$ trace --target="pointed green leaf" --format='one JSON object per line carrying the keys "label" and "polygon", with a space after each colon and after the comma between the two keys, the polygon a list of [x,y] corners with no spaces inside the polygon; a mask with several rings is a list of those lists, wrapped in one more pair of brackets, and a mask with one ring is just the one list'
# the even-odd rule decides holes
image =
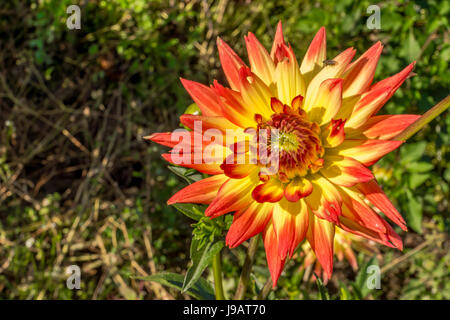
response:
{"label": "pointed green leaf", "polygon": [[200,247],[200,240],[193,238],[191,244],[190,253],[192,264],[189,268],[186,274],[183,285],[182,290],[184,291],[189,289],[197,280],[201,275],[207,266],[211,263],[214,256],[219,253],[224,246],[224,242],[222,241],[212,242]]}
{"label": "pointed green leaf", "polygon": [[[215,300],[214,290],[212,284],[208,281],[200,277],[188,290],[185,290],[185,292],[194,298],[200,300]],[[182,288],[184,278],[183,275],[178,274],[174,273],[160,273],[145,277],[135,277],[133,278],[144,280],[153,281],[169,287],[181,290]]]}

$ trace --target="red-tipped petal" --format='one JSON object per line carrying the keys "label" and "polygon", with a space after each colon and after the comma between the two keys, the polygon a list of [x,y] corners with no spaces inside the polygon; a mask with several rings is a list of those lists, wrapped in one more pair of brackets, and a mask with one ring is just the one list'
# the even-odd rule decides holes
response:
{"label": "red-tipped petal", "polygon": [[275,287],[283,269],[285,263],[285,259],[282,259],[278,254],[278,240],[273,227],[273,225],[270,221],[266,226],[266,227],[263,233],[263,237],[266,254],[267,261],[273,284],[273,287]]}
{"label": "red-tipped petal", "polygon": [[222,116],[222,111],[218,96],[214,91],[214,90],[200,83],[193,81],[180,78],[182,84],[186,90],[190,95],[201,111],[203,116]]}
{"label": "red-tipped petal", "polygon": [[252,71],[261,79],[263,80],[266,85],[270,85],[273,81],[273,77],[275,69],[274,63],[267,51],[257,39],[254,34],[250,32],[245,39],[247,49],[251,67]]}
{"label": "red-tipped petal", "polygon": [[271,55],[272,60],[275,60],[275,54],[279,46],[285,45],[285,43],[282,29],[282,25],[281,21],[279,21],[277,27],[276,33],[275,35],[273,44],[270,55]]}
{"label": "red-tipped petal", "polygon": [[312,193],[313,187],[310,181],[306,179],[292,179],[288,185],[286,187],[284,191],[284,195],[287,200],[291,202],[296,202],[300,200],[300,199],[308,196]]}
{"label": "red-tipped petal", "polygon": [[282,199],[283,195],[283,188],[281,184],[278,179],[271,179],[265,183],[259,185],[252,191],[252,195],[254,200],[261,203],[266,202],[277,202]]}
{"label": "red-tipped petal", "polygon": [[219,189],[228,179],[225,175],[221,174],[219,175],[215,175],[199,181],[193,183],[182,189],[173,195],[167,202],[170,205],[176,203],[192,203],[207,204],[211,203],[216,196]]}
{"label": "red-tipped petal", "polygon": [[325,159],[324,166],[321,170],[320,173],[324,175],[327,179],[336,184],[341,186],[350,187],[358,183],[370,181],[370,180],[374,179],[372,172],[360,163],[354,159],[349,157],[335,156],[326,156]]}
{"label": "red-tipped petal", "polygon": [[251,192],[259,181],[257,174],[252,174],[245,178],[241,179],[230,179],[223,184],[221,188],[220,188],[216,197],[206,210],[204,215],[214,218],[226,213],[244,209],[252,202]]}
{"label": "red-tipped petal", "polygon": [[230,85],[233,90],[239,90],[240,87],[239,82],[239,69],[243,66],[245,66],[245,64],[241,59],[223,40],[218,37],[217,39],[217,43],[219,54],[219,58],[226,77]]}
{"label": "red-tipped petal", "polygon": [[354,139],[377,139],[388,140],[393,138],[399,134],[417,120],[421,115],[403,114],[405,115],[386,115],[374,116],[370,118],[365,124],[356,130],[350,131],[347,134],[347,138]]}
{"label": "red-tipped petal", "polygon": [[326,58],[326,30],[322,26],[316,34],[309,47],[305,55],[300,68],[301,73],[305,74],[312,71],[316,68],[322,68],[323,62]]}
{"label": "red-tipped petal", "polygon": [[307,238],[309,243],[322,267],[326,273],[327,277],[331,278],[333,267],[334,238],[335,230],[335,225],[328,221],[318,218],[313,215],[310,215],[310,219],[309,228],[307,234]]}
{"label": "red-tipped petal", "polygon": [[403,143],[402,141],[382,140],[354,140],[348,139],[336,148],[328,149],[328,155],[339,155],[353,158],[361,163],[366,166],[374,165],[378,160],[382,157],[393,150],[397,148]]}
{"label": "red-tipped petal", "polygon": [[375,180],[357,185],[357,187],[371,203],[387,216],[390,219],[399,226],[405,231],[407,231],[406,222],[382,190]]}
{"label": "red-tipped petal", "polygon": [[343,95],[344,98],[350,96],[356,95],[362,93],[368,89],[373,79],[378,61],[382,51],[383,47],[382,42],[377,42],[362,55],[354,62],[349,65],[343,76],[344,80]]}
{"label": "red-tipped petal", "polygon": [[340,194],[334,185],[325,178],[316,174],[313,181],[313,191],[309,196],[305,198],[306,203],[312,212],[321,219],[325,219],[332,222],[336,222],[338,220],[338,216],[341,215],[341,206],[342,200]]}
{"label": "red-tipped petal", "polygon": [[261,204],[259,203],[253,202],[249,207],[234,214],[233,221],[226,236],[226,244],[232,248],[239,246],[243,242],[260,233],[264,230],[271,217],[273,209],[273,205],[268,203]]}

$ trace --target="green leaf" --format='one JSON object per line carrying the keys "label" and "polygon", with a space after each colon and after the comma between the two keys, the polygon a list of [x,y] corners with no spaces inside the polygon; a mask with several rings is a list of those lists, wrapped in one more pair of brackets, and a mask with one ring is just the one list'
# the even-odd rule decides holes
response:
{"label": "green leaf", "polygon": [[409,180],[409,185],[412,190],[416,189],[419,186],[425,182],[431,176],[428,174],[418,173],[414,173],[410,175]]}
{"label": "green leaf", "polygon": [[182,288],[183,292],[187,290],[198,280],[205,269],[212,261],[213,257],[220,252],[220,251],[224,246],[224,241],[211,242],[201,247],[200,246],[200,239],[193,238],[191,243],[190,252],[190,256],[192,261],[192,265],[189,268],[186,274]]}
{"label": "green leaf", "polygon": [[322,280],[314,273],[316,278],[316,284],[318,288],[320,296],[322,300],[330,300],[330,297],[328,292],[326,288],[323,284]]}
{"label": "green leaf", "polygon": [[405,213],[408,226],[409,226],[415,231],[418,233],[422,233],[422,206],[420,202],[416,200],[412,194],[408,189],[406,193],[408,200],[408,209]]}
{"label": "green leaf", "polygon": [[434,165],[430,163],[424,162],[413,162],[408,165],[408,170],[412,172],[417,172],[421,173],[423,172],[427,172],[433,169],[434,167]]}
{"label": "green leaf", "polygon": [[[182,290],[183,281],[184,279],[183,275],[178,274],[174,273],[160,273],[145,277],[134,277],[132,278],[157,282],[163,285],[173,288],[177,289]],[[187,290],[185,292],[196,299],[201,300],[215,300],[214,290],[212,284],[205,279],[201,278]]]}
{"label": "green leaf", "polygon": [[378,267],[378,261],[375,256],[374,256],[361,267],[356,277],[355,281],[355,285],[354,287],[359,294],[361,299],[362,299],[368,296],[371,291],[372,291],[367,284],[368,277],[372,275],[371,274],[367,272],[368,267],[372,265],[377,265]]}
{"label": "green leaf", "polygon": [[204,178],[203,177],[202,174],[197,172],[196,170],[182,167],[178,166],[168,166],[168,169],[174,173],[178,176],[184,179],[189,184],[200,180]]}
{"label": "green leaf", "polygon": [[409,61],[417,60],[416,59],[420,52],[420,46],[417,41],[414,35],[412,27],[409,32],[408,41],[407,39],[406,46],[406,54]]}
{"label": "green leaf", "polygon": [[401,163],[406,165],[409,164],[414,161],[418,160],[424,153],[426,146],[426,141],[415,143],[406,145],[401,148]]}
{"label": "green leaf", "polygon": [[174,204],[173,206],[182,213],[192,219],[198,221],[202,218],[204,217],[204,211],[202,207],[194,204]]}

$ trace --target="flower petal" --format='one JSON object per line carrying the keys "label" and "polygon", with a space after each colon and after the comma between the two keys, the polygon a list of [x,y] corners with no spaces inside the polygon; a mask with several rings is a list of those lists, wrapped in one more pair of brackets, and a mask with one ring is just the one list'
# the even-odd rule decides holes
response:
{"label": "flower petal", "polygon": [[180,118],[180,122],[187,127],[194,130],[194,126],[196,123],[201,125],[202,131],[203,132],[210,129],[218,129],[225,134],[227,129],[235,130],[239,129],[243,129],[231,122],[226,118],[222,116],[218,116],[214,117],[210,116],[203,116],[187,114],[183,114]]}
{"label": "flower petal", "polygon": [[338,221],[338,216],[341,215],[341,206],[342,200],[340,195],[336,187],[325,178],[319,175],[314,175],[312,179],[313,189],[312,193],[307,197],[305,199],[306,202],[311,211],[317,216],[322,219],[325,219],[329,221],[334,222]]}
{"label": "flower petal", "polygon": [[255,113],[249,108],[245,108],[245,103],[240,93],[236,91],[226,88],[221,85],[216,81],[214,81],[214,88],[216,92],[220,97],[221,104],[222,108],[222,112],[225,117],[233,123],[242,128],[246,128],[251,127],[255,125],[254,116]]}
{"label": "flower petal", "polygon": [[249,32],[248,36],[244,37],[245,39],[247,50],[252,71],[262,80],[263,80],[266,85],[270,86],[273,81],[273,77],[275,69],[274,63],[267,51],[257,39],[253,33]]}
{"label": "flower petal", "polygon": [[328,278],[331,278],[333,267],[334,238],[335,230],[335,225],[327,220],[321,219],[311,214],[310,217],[309,230],[308,228],[307,237],[308,241],[318,260],[325,272]]}
{"label": "flower petal", "polygon": [[406,222],[382,190],[375,180],[364,183],[362,183],[356,186],[361,193],[376,207],[401,228],[405,231],[407,231]]}
{"label": "flower petal", "polygon": [[216,197],[206,210],[205,215],[212,218],[217,217],[226,213],[244,209],[253,202],[251,195],[251,191],[259,181],[257,173],[251,173],[248,177],[241,179],[230,179],[223,184],[221,188],[220,188]]}
{"label": "flower petal", "polygon": [[167,202],[170,205],[176,203],[192,203],[207,204],[211,203],[216,196],[219,189],[228,179],[224,174],[218,174],[193,183],[182,189],[173,195]]}
{"label": "flower petal", "polygon": [[230,248],[234,248],[238,246],[243,242],[256,235],[263,232],[272,215],[273,205],[269,203],[262,203],[253,202],[247,209],[236,212],[233,217],[233,221],[226,235],[226,243]]}
{"label": "flower petal", "polygon": [[240,86],[239,81],[239,71],[241,67],[245,66],[245,63],[241,59],[223,40],[218,37],[217,40],[217,45],[219,53],[219,58],[226,77],[230,85],[233,90],[239,90]]}
{"label": "flower petal", "polygon": [[212,175],[223,174],[223,170],[219,167],[223,161],[218,157],[214,163],[214,159],[209,163],[195,163],[195,155],[191,154],[187,157],[188,161],[183,162],[178,159],[185,158],[181,155],[173,154],[162,154],[162,157],[167,161],[173,164],[179,165],[183,167],[190,168],[194,169],[203,173]]}
{"label": "flower petal", "polygon": [[275,61],[275,54],[278,49],[278,47],[285,44],[282,28],[282,24],[281,21],[279,21],[277,27],[277,29],[275,35],[273,44],[270,55],[272,60]]}
{"label": "flower petal", "polygon": [[341,106],[342,98],[342,79],[327,79],[321,83],[317,92],[315,99],[310,100],[310,104],[305,107],[305,111],[306,110],[309,116],[310,121],[315,122],[321,125],[329,123],[333,117],[337,114]]}
{"label": "flower petal", "polygon": [[266,118],[270,118],[272,111],[270,105],[272,94],[269,88],[258,76],[251,72],[248,67],[242,67],[239,73],[240,87],[240,91],[244,102],[248,107],[253,109],[255,113],[258,113],[262,115]]}
{"label": "flower petal", "polygon": [[263,233],[263,237],[266,254],[267,261],[273,284],[274,289],[283,269],[285,263],[285,259],[282,259],[278,254],[278,240],[273,227],[273,225],[270,221],[267,224],[265,229]]}
{"label": "flower petal", "polygon": [[278,61],[276,67],[274,76],[276,84],[278,98],[283,104],[290,105],[293,99],[299,95],[304,96],[306,90],[304,81],[301,75],[295,55],[291,47],[284,45],[279,47],[277,53],[276,53]]}
{"label": "flower petal", "polygon": [[200,83],[186,79],[180,78],[182,84],[186,90],[190,95],[201,111],[203,116],[222,116],[222,110],[219,99],[214,90]]}
{"label": "flower petal", "polygon": [[[310,44],[302,62],[300,68],[300,72],[307,78],[311,79],[312,75],[323,67],[323,62],[326,58],[326,31],[324,27],[321,27],[315,36]],[[310,76],[306,76],[307,72],[312,74]]]}
{"label": "flower petal", "polygon": [[281,183],[278,179],[274,178],[266,182],[257,186],[252,192],[252,195],[254,200],[261,203],[266,202],[277,202],[283,198],[283,187]]}
{"label": "flower petal", "polygon": [[301,201],[295,202],[295,203],[287,201],[284,199],[274,205],[273,209],[272,220],[273,225],[278,241],[278,255],[283,259],[288,255],[291,257],[299,244],[305,237],[308,226],[309,213],[305,204]]}
{"label": "flower petal", "polygon": [[380,41],[378,41],[354,62],[349,65],[343,76],[344,80],[343,93],[343,98],[350,96],[361,94],[369,87],[372,82],[375,72],[377,64],[383,48],[383,46]]}
{"label": "flower petal", "polygon": [[312,193],[313,187],[310,181],[306,179],[296,178],[291,180],[289,184],[286,187],[284,191],[284,195],[287,200],[292,202],[296,202],[300,200],[300,199],[308,196]]}
{"label": "flower petal", "polygon": [[343,73],[353,57],[355,53],[355,51],[352,47],[343,52],[333,59],[335,63],[333,64],[327,65],[316,75],[314,77],[309,84],[307,90],[305,98],[305,110],[308,111],[313,107],[312,103],[315,99],[317,95],[319,88],[323,81],[330,79],[339,78]]}
{"label": "flower petal", "polygon": [[393,150],[397,148],[403,143],[402,141],[382,140],[368,140],[348,139],[336,148],[328,149],[327,154],[330,155],[337,155],[354,158],[356,160],[362,163],[363,165],[368,166],[372,165],[378,161],[382,157]]}
{"label": "flower petal", "polygon": [[333,183],[341,186],[350,187],[358,183],[365,182],[374,179],[372,172],[360,163],[354,159],[349,157],[337,156],[325,156],[324,160],[324,166],[320,172],[322,174],[329,180]]}
{"label": "flower petal", "polygon": [[415,65],[415,61],[398,73],[392,76],[378,82],[373,85],[370,89],[370,90],[374,90],[385,87],[391,87],[392,89],[390,96],[387,98],[389,99],[401,85],[410,75]]}
{"label": "flower petal", "polygon": [[408,127],[420,117],[420,115],[406,114],[400,115],[386,115],[374,116],[370,118],[365,124],[356,130],[347,130],[348,132],[346,136],[351,139],[379,139],[388,140],[393,138],[399,134]]}
{"label": "flower petal", "polygon": [[353,109],[350,117],[346,123],[346,128],[358,128],[365,124],[369,118],[379,110],[388,100],[391,94],[392,87],[382,87],[370,91],[362,95],[358,102],[355,105]]}

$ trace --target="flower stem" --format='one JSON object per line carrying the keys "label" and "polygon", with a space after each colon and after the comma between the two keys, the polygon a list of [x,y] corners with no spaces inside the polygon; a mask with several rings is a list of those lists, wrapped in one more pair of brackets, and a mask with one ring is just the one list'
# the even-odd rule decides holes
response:
{"label": "flower stem", "polygon": [[219,252],[214,256],[212,265],[213,269],[214,281],[215,292],[216,300],[225,300],[222,281],[222,269],[221,256],[221,252]]}
{"label": "flower stem", "polygon": [[266,282],[261,291],[257,297],[257,300],[265,300],[270,292],[272,288],[272,279],[269,277]]}
{"label": "flower stem", "polygon": [[450,105],[450,95],[449,95],[429,110],[418,119],[402,132],[392,139],[395,140],[405,141],[415,134],[427,124],[447,109]]}
{"label": "flower stem", "polygon": [[249,279],[251,270],[258,245],[259,241],[259,236],[254,236],[250,241],[247,254],[244,263],[242,271],[237,289],[234,298],[236,300],[243,300],[245,295],[248,284]]}

